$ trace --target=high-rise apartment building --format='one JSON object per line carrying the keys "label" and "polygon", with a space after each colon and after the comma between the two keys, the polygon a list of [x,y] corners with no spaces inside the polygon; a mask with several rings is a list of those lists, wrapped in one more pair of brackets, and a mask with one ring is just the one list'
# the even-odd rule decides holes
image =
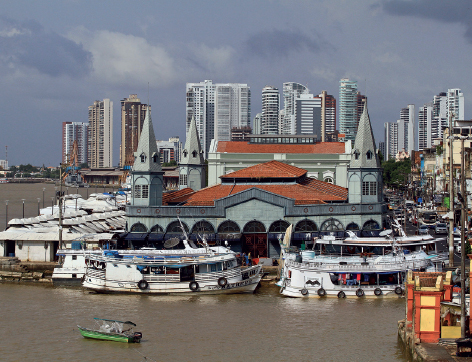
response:
{"label": "high-rise apartment building", "polygon": [[287,82],[283,84],[284,113],[281,124],[281,134],[293,135],[297,134],[297,123],[296,125],[297,106],[296,99],[301,95],[305,95],[309,94],[309,89],[305,86],[301,84],[293,82]]}
{"label": "high-rise apartment building", "polygon": [[464,96],[460,89],[448,89],[447,93],[448,121],[452,112],[452,121],[460,120],[464,120]]}
{"label": "high-rise apartment building", "polygon": [[261,134],[279,134],[279,117],[280,97],[278,88],[271,86],[265,86],[262,91],[262,107],[261,130]]}
{"label": "high-rise apartment building", "polygon": [[410,104],[406,107],[401,109],[400,113],[400,117],[398,129],[398,150],[400,151],[404,149],[407,153],[411,155],[411,153],[415,148],[415,132],[414,134],[415,126],[415,106],[412,104]]}
{"label": "high-rise apartment building", "polygon": [[253,134],[261,134],[261,121],[262,115],[261,113],[257,113],[253,120]]}
{"label": "high-rise apartment building", "polygon": [[151,106],[146,104],[142,104],[141,101],[136,94],[132,94],[128,98],[121,99],[121,135],[120,158],[120,167],[129,166],[134,163],[134,152],[136,152],[143,125],[147,110],[151,111]]}
{"label": "high-rise apartment building", "polygon": [[113,102],[109,99],[105,99],[102,101],[95,101],[88,109],[88,119],[89,123],[88,130],[88,165],[92,168],[107,168],[113,166]]}
{"label": "high-rise apartment building", "polygon": [[250,126],[251,108],[251,104],[250,100],[251,96],[250,88],[246,84],[232,83],[213,83],[211,79],[203,82],[186,84],[186,131],[188,131],[193,117],[195,120],[198,133],[205,158],[208,152],[210,145],[212,139],[223,141],[231,141],[231,129],[234,127],[243,127]]}
{"label": "high-rise apartment building", "polygon": [[332,95],[328,95],[326,91],[322,91],[319,95],[321,99],[321,118],[322,116],[321,123],[321,138],[318,138],[323,142],[327,141],[326,134],[333,135],[336,131],[336,99]]}
{"label": "high-rise apartment building", "polygon": [[357,83],[356,81],[352,81],[347,78],[340,79],[339,94],[339,132],[345,134],[345,139],[354,141],[357,132],[358,120],[359,120]]}
{"label": "high-rise apartment building", "polygon": [[379,150],[381,154],[380,157],[380,161],[382,161],[386,160],[385,156],[386,154],[385,150],[386,152],[385,142],[379,142]]}
{"label": "high-rise apartment building", "polygon": [[295,122],[296,126],[294,135],[316,135],[318,140],[321,140],[322,136],[322,98],[308,94],[300,94],[295,100],[295,109],[296,107]]}
{"label": "high-rise apartment building", "polygon": [[398,122],[384,122],[385,138],[385,150],[384,159],[387,160],[395,157],[398,152]]}
{"label": "high-rise apartment building", "polygon": [[62,122],[62,163],[66,164],[70,161],[72,156],[71,154],[73,146],[74,141],[78,142],[77,143],[77,160],[79,164],[86,163],[88,162],[87,152],[88,146],[88,124],[80,122]]}
{"label": "high-rise apartment building", "polygon": [[[418,117],[418,150],[422,150],[427,148],[431,148],[433,144],[432,141],[433,139],[437,138],[437,132],[435,138],[433,135],[433,102],[430,102],[419,108]],[[436,133],[437,131],[437,121],[436,123]]]}

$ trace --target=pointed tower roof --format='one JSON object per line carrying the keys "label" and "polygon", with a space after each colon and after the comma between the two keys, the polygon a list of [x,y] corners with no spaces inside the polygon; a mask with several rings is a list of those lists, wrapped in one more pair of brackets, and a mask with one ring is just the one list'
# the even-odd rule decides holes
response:
{"label": "pointed tower roof", "polygon": [[163,172],[160,163],[160,158],[157,146],[152,122],[149,110],[148,108],[145,119],[143,125],[138,145],[137,150],[134,154],[135,159],[133,167],[133,171],[150,172]]}
{"label": "pointed tower roof", "polygon": [[204,164],[203,152],[201,147],[197,129],[195,120],[192,116],[192,118],[188,132],[186,136],[186,140],[184,149],[182,150],[181,165],[190,164],[196,165],[196,164],[200,165]]}
{"label": "pointed tower roof", "polygon": [[354,147],[350,167],[355,168],[363,167],[364,168],[380,168],[380,161],[376,151],[376,147],[370,120],[367,109],[367,102],[364,107],[363,113],[360,119],[355,140]]}

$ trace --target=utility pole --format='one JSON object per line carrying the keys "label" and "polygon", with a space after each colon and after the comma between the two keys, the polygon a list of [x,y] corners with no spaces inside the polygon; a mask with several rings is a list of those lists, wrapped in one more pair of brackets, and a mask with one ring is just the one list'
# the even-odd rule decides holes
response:
{"label": "utility pole", "polygon": [[450,208],[449,231],[449,268],[454,266],[454,205],[454,187],[453,164],[453,142],[454,138],[453,131],[453,113],[451,112],[449,116],[449,154],[450,158],[449,163],[449,198]]}
{"label": "utility pole", "polygon": [[464,142],[465,136],[461,136],[461,194],[462,196],[460,201],[462,201],[461,216],[461,277],[460,275],[461,283],[461,339],[466,337],[466,326],[465,293],[465,285],[466,281],[465,270],[465,264],[466,250],[465,245],[467,218],[467,193],[465,179],[465,165]]}

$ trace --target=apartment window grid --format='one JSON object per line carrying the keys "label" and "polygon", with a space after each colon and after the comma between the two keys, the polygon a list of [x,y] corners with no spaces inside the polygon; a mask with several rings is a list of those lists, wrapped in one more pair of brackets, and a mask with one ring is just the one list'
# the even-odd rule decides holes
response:
{"label": "apartment window grid", "polygon": [[371,181],[366,181],[368,182],[363,182],[362,187],[362,194],[365,196],[373,195],[373,196],[377,195],[377,182]]}

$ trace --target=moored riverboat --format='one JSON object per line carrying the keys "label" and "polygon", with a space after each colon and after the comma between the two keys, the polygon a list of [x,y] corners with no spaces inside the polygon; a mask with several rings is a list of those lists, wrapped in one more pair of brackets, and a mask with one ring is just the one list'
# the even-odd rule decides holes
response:
{"label": "moored riverboat", "polygon": [[105,252],[101,255],[88,255],[85,260],[86,270],[82,285],[87,289],[103,293],[133,293],[156,294],[191,293],[212,294],[253,293],[262,277],[262,269],[260,265],[251,266],[243,269],[238,263],[235,253],[226,248],[221,247],[191,248],[180,250],[156,250],[151,252],[147,251],[140,255],[134,253],[130,255],[124,255],[118,252]]}

